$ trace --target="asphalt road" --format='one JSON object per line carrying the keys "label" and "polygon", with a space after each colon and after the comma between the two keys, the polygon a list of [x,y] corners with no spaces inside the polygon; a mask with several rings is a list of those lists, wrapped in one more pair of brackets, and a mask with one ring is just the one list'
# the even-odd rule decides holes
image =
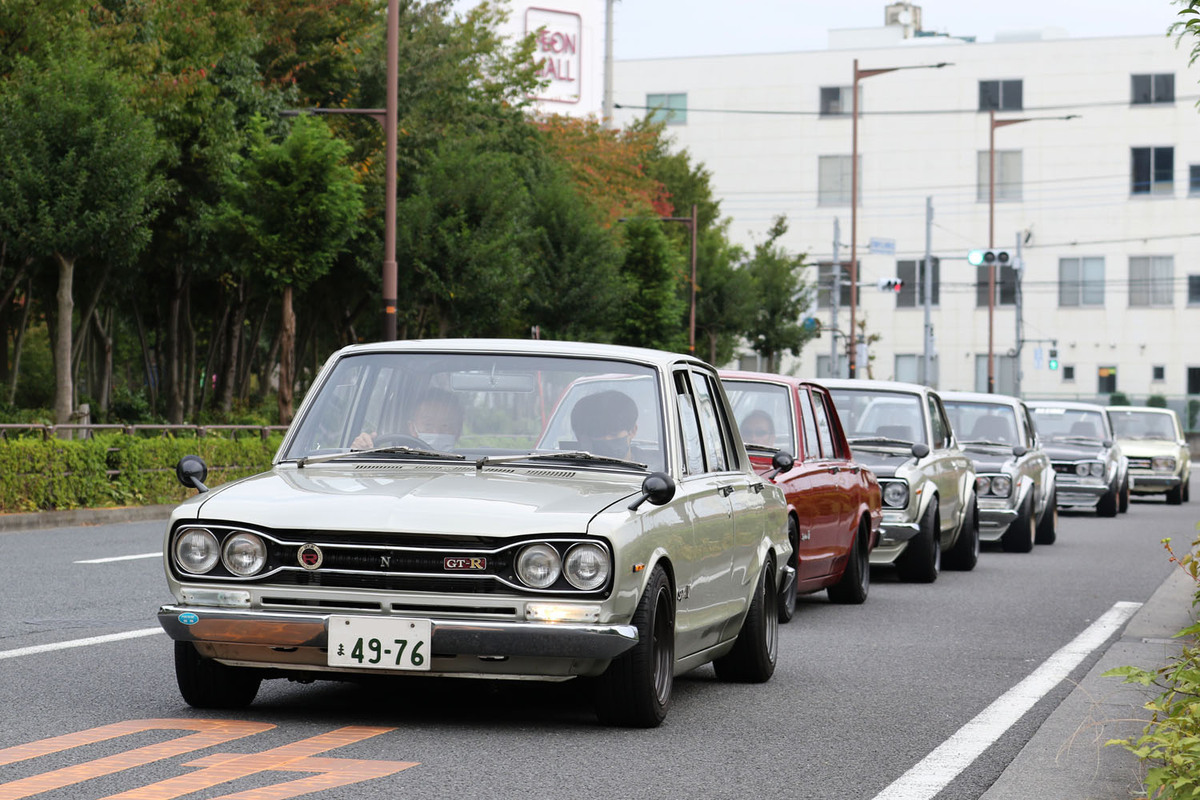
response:
{"label": "asphalt road", "polygon": [[892,784],[1120,603],[1144,603],[1173,569],[1159,540],[1168,535],[1184,547],[1194,536],[1197,506],[1135,500],[1128,514],[1110,520],[1082,514],[1061,516],[1058,543],[1021,555],[986,549],[973,573],[944,572],[934,585],[905,585],[876,570],[869,600],[861,607],[831,606],[823,594],[803,598],[795,620],[781,628],[780,667],[767,685],[723,685],[708,666],[677,679],[671,715],[660,729],[636,731],[599,727],[583,686],[415,678],[362,684],[267,682],[253,707],[234,713],[194,711],[181,701],[174,682],[171,642],[156,629],[153,612],[169,598],[162,575],[160,521],[0,532],[0,798],[166,797],[467,798],[855,798],[898,797],[979,798],[1117,636],[1107,636],[1010,727],[934,793],[895,793]]}

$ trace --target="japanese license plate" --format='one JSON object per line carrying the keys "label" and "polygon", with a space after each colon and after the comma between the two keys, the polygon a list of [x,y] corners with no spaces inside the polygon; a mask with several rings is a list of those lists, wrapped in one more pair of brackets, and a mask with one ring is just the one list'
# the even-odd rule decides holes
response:
{"label": "japanese license plate", "polygon": [[327,664],[331,666],[395,670],[426,671],[430,670],[431,626],[430,620],[383,617],[379,618],[363,617],[333,616],[329,618]]}

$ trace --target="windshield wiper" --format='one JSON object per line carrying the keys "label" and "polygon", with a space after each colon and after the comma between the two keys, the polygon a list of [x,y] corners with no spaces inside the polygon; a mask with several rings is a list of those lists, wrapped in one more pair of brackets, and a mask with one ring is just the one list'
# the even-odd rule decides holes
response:
{"label": "windshield wiper", "polygon": [[1054,440],[1059,441],[1083,442],[1088,443],[1098,443],[1103,440],[1094,437],[1078,435],[1068,435],[1055,437]]}
{"label": "windshield wiper", "polygon": [[780,452],[782,448],[773,446],[756,443],[744,443],[747,450],[758,450],[771,453]]}
{"label": "windshield wiper", "polygon": [[388,446],[359,450],[355,450],[310,457],[302,457],[295,460],[299,469],[309,465],[323,463],[347,457],[358,457],[376,454],[399,454],[420,457],[453,460],[466,460],[464,455],[447,452],[402,446]]}
{"label": "windshield wiper", "polygon": [[965,445],[980,445],[1000,447],[1009,447],[1014,446],[1009,443],[997,441],[985,440],[966,440],[961,443]]}
{"label": "windshield wiper", "polygon": [[488,465],[533,460],[554,460],[591,461],[629,466],[644,470],[648,468],[648,464],[624,459],[594,454],[586,451],[551,451],[547,452],[532,452],[521,454],[482,457],[475,462],[476,469],[481,470]]}
{"label": "windshield wiper", "polygon": [[848,443],[852,445],[865,443],[902,446],[911,446],[914,442],[886,437],[854,437],[848,439]]}

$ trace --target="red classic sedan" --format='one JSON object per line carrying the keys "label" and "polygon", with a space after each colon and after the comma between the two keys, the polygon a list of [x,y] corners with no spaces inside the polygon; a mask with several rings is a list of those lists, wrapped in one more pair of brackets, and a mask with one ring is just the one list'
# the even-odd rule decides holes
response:
{"label": "red classic sedan", "polygon": [[[785,490],[793,554],[788,564],[796,570],[796,580],[779,604],[779,620],[786,623],[794,613],[797,594],[827,589],[831,602],[858,605],[866,600],[870,584],[869,553],[877,542],[882,515],[880,486],[872,472],[854,461],[829,391],[816,383],[792,377],[752,372],[721,370],[721,377],[748,454],[756,470]],[[792,468],[773,475],[772,457],[782,450],[795,456]]]}

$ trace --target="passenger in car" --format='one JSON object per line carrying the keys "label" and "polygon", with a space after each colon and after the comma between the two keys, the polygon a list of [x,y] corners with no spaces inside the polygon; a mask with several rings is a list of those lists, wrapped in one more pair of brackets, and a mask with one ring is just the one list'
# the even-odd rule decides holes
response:
{"label": "passenger in car", "polygon": [[632,398],[619,390],[606,390],[581,398],[571,411],[571,424],[581,449],[596,455],[647,463],[647,454],[632,445],[637,431],[638,408]]}
{"label": "passenger in car", "polygon": [[[451,392],[443,389],[429,388],[418,401],[407,425],[407,435],[417,439],[435,450],[448,450],[454,447],[462,432],[464,420],[464,413],[461,405]],[[352,444],[352,449],[368,449],[375,446],[375,441],[387,442],[386,436],[380,437],[378,432],[363,432],[357,436]]]}
{"label": "passenger in car", "polygon": [[745,443],[768,446],[775,446],[775,430],[772,418],[766,411],[759,409],[751,412],[740,422],[739,429]]}

